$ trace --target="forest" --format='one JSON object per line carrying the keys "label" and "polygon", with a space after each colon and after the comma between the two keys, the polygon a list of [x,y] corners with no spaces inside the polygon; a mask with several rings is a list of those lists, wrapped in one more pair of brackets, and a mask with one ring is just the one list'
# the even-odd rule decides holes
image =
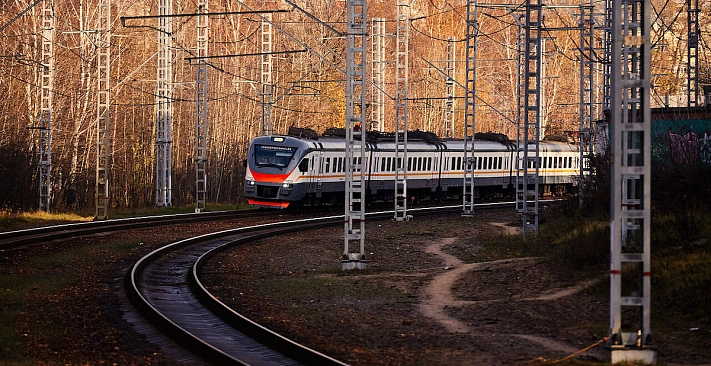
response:
{"label": "forest", "polygon": [[[247,10],[273,11],[272,127],[275,133],[285,133],[290,126],[307,127],[319,131],[345,125],[345,110],[346,6],[345,0],[295,1],[243,0],[207,0],[209,16],[206,199],[207,203],[240,203],[246,154],[250,139],[261,133],[261,85],[262,15]],[[0,4],[0,128],[0,204],[5,212],[37,211],[39,195],[40,111],[42,88],[42,2],[52,3],[54,14],[50,189],[52,210],[90,212],[95,204],[97,165],[97,42],[98,0],[3,0]],[[112,208],[148,207],[156,204],[156,86],[160,37],[158,26],[159,0],[110,0],[109,203]],[[408,121],[410,130],[420,129],[445,136],[447,44],[454,44],[454,79],[465,86],[466,0],[419,0],[410,2],[408,24]],[[478,1],[476,131],[502,133],[516,137],[519,18],[526,3],[510,0]],[[190,205],[196,201],[196,86],[197,0],[173,0],[172,24],[172,146],[172,206]],[[543,123],[548,135],[577,131],[580,121],[580,62],[581,58],[580,1],[555,0],[547,4],[544,14],[545,75],[542,79]],[[689,13],[686,0],[651,0],[653,107],[685,105],[686,99]],[[367,2],[368,20],[381,17],[385,22],[385,131],[394,130],[396,0],[371,0]],[[699,0],[698,85],[711,85],[711,0]],[[464,134],[464,90],[455,85],[454,138]],[[596,17],[601,28],[604,1],[594,2]],[[603,31],[595,32],[595,49],[603,48]],[[594,94],[599,99],[603,89],[598,76]],[[601,71],[604,59],[593,60]],[[593,113],[601,119],[601,108]]]}

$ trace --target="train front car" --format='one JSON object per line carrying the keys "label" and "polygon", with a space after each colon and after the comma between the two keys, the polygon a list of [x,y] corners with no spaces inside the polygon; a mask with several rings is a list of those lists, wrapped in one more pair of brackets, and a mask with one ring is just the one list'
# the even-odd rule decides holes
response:
{"label": "train front car", "polygon": [[301,201],[304,197],[306,187],[300,183],[302,176],[308,167],[300,166],[308,164],[307,159],[305,164],[299,164],[307,153],[309,147],[308,143],[293,137],[276,135],[274,136],[263,136],[253,139],[250,145],[247,158],[244,195],[251,206],[283,209],[296,202]]}

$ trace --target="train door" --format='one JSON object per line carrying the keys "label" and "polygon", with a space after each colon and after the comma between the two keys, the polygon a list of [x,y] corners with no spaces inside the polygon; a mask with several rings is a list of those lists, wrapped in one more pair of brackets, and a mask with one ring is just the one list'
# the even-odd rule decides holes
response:
{"label": "train door", "polygon": [[309,192],[317,199],[321,198],[322,194],[322,180],[324,168],[323,150],[314,150],[310,155],[309,169],[308,172]]}

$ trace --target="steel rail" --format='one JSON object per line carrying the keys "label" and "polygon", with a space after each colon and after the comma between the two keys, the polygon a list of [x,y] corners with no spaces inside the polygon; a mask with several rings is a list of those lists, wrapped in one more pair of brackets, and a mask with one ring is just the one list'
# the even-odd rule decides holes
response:
{"label": "steel rail", "polygon": [[161,225],[181,224],[185,223],[254,217],[274,215],[272,211],[252,210],[242,211],[222,211],[139,217],[98,221],[73,223],[4,232],[0,232],[0,252],[26,245],[41,242],[85,235],[131,229],[136,229]]}
{"label": "steel rail", "polygon": [[[125,281],[125,291],[133,306],[151,323],[181,346],[208,362],[221,365],[290,364],[297,365],[314,363],[297,360],[298,356],[289,355],[285,356],[268,346],[281,342],[275,333],[259,338],[266,346],[249,337],[250,330],[243,327],[233,327],[234,321],[225,321],[206,310],[202,312],[196,308],[195,302],[199,302],[187,289],[188,272],[193,266],[188,263],[185,273],[181,272],[172,276],[176,283],[175,287],[165,283],[168,279],[159,272],[174,273],[179,270],[173,267],[163,270],[164,265],[159,261],[169,255],[177,262],[186,263],[191,253],[197,252],[201,254],[217,247],[228,246],[310,227],[340,224],[343,217],[331,216],[321,218],[264,224],[222,231],[183,240],[157,249],[139,260],[130,270]],[[342,363],[304,348],[303,354],[309,354],[310,359],[322,359],[320,364],[338,365]],[[149,276],[162,279],[163,288],[157,289],[145,286],[143,277]],[[184,307],[179,309],[172,308],[177,304]],[[152,293],[159,293],[158,297]]]}
{"label": "steel rail", "polygon": [[[329,226],[342,225],[344,215],[340,215],[257,225],[221,231],[179,241],[155,250],[144,257],[132,266],[125,279],[125,290],[130,301],[143,317],[181,346],[209,363],[224,365],[248,365],[266,363],[305,365],[345,365],[342,362],[297,343],[254,322],[226,306],[209,293],[199,281],[199,270],[207,259],[219,252],[265,237]],[[167,256],[185,266],[188,261],[193,263],[186,268],[178,270],[177,268],[153,269],[164,265],[160,261]],[[440,213],[444,210],[457,211],[462,207],[458,205],[441,208],[428,208],[414,209],[421,215]],[[394,211],[380,211],[366,214],[370,219],[390,219]],[[155,288],[143,287],[144,277],[152,276],[159,285]],[[175,287],[165,283],[175,280]],[[184,307],[175,309],[176,304]]]}

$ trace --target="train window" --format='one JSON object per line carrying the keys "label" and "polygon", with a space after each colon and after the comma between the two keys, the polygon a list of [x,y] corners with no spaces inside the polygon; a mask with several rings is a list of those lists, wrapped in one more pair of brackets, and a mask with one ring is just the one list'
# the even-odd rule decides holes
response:
{"label": "train window", "polygon": [[326,158],[325,171],[327,173],[329,173],[330,165],[330,157],[328,157]]}
{"label": "train window", "polygon": [[281,168],[286,167],[292,159],[297,147],[278,146],[266,145],[255,145],[254,154],[255,164],[259,166],[271,166]]}
{"label": "train window", "polygon": [[458,170],[463,170],[462,163],[462,159],[463,158],[459,157],[457,159],[457,164]]}
{"label": "train window", "polygon": [[416,170],[419,171],[423,170],[422,169],[422,157],[418,157],[417,160],[417,166]]}
{"label": "train window", "polygon": [[298,166],[299,172],[303,173],[301,174],[308,172],[309,163],[309,159],[308,158],[304,158],[299,164]]}
{"label": "train window", "polygon": [[502,159],[503,161],[502,157],[498,157],[497,162],[497,167],[495,168],[499,169],[502,169]]}
{"label": "train window", "polygon": [[492,156],[490,159],[489,157],[488,168],[490,171],[493,167],[494,158]]}
{"label": "train window", "polygon": [[432,170],[432,158],[428,158],[427,161],[427,170],[430,171]]}
{"label": "train window", "polygon": [[456,170],[455,163],[456,163],[456,159],[452,158],[451,159],[451,169],[449,169],[453,171]]}
{"label": "train window", "polygon": [[572,168],[572,157],[568,157],[568,168]]}

